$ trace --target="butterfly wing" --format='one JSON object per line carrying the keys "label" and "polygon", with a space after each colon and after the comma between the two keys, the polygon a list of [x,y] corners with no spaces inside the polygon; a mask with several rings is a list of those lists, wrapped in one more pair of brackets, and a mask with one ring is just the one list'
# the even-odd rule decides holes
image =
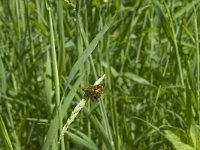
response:
{"label": "butterfly wing", "polygon": [[98,97],[99,99],[100,97],[103,92],[105,87],[104,84],[97,84],[99,85],[90,86],[82,90],[86,93],[84,94],[86,94],[90,96],[95,98],[97,101]]}

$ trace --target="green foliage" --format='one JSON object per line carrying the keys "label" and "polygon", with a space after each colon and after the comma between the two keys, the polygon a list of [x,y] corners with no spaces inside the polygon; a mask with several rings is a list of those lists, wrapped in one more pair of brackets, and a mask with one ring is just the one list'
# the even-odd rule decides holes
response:
{"label": "green foliage", "polygon": [[167,137],[171,142],[177,150],[183,149],[186,150],[199,150],[200,148],[200,141],[199,137],[200,133],[200,127],[197,125],[192,125],[190,129],[190,134],[187,134],[186,132],[179,128],[172,127],[168,127],[166,126],[162,128],[166,130],[165,131]]}
{"label": "green foliage", "polygon": [[[36,149],[40,148],[44,150],[53,149],[97,149],[122,150],[131,149],[135,150],[142,149],[158,149],[162,150],[173,149],[200,150],[200,118],[199,114],[200,106],[200,85],[199,34],[200,0],[195,0],[191,2],[185,0],[167,1],[117,0],[113,1],[99,0],[86,0],[78,1],[70,0],[28,1],[0,0],[0,111],[0,137],[0,148],[15,149]],[[69,128],[59,145],[59,138],[62,129],[71,113],[82,98],[85,93],[80,89],[96,82],[94,81],[105,73],[105,83],[106,87],[104,93],[99,101],[88,100]]]}
{"label": "green foliage", "polygon": [[5,146],[7,150],[13,150],[12,144],[9,137],[7,130],[2,119],[1,114],[0,116],[0,135],[2,139],[4,142]]}
{"label": "green foliage", "polygon": [[173,142],[174,147],[178,150],[182,149],[183,150],[194,150],[194,148],[193,148],[189,145],[182,142],[179,137],[176,136],[173,132],[169,131],[165,131],[168,138],[171,142],[172,144]]}
{"label": "green foliage", "polygon": [[77,135],[70,132],[67,132],[67,135],[69,135],[69,137],[77,143],[86,148],[92,150],[97,150],[98,149],[96,145],[95,146],[95,142],[94,144],[92,140],[91,142],[91,139],[87,136],[80,132],[77,133]]}
{"label": "green foliage", "polygon": [[190,134],[190,135],[192,139],[194,147],[195,150],[200,150],[200,135],[199,137],[200,133],[200,126],[198,125],[193,125],[192,127],[191,125]]}

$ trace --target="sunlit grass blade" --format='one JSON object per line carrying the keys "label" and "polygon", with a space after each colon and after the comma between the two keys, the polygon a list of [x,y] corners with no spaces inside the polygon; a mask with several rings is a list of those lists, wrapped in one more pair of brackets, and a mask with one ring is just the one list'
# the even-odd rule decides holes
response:
{"label": "sunlit grass blade", "polygon": [[5,126],[2,118],[0,114],[0,131],[1,139],[2,139],[7,150],[13,150],[12,144],[7,130]]}
{"label": "sunlit grass blade", "polygon": [[196,150],[200,150],[200,126],[198,125],[192,125],[190,129],[190,134],[194,145],[194,149]]}

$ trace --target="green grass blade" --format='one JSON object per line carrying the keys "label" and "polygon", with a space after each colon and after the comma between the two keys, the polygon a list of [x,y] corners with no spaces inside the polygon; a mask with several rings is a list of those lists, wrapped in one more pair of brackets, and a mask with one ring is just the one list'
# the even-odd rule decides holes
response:
{"label": "green grass blade", "polygon": [[97,118],[91,116],[90,118],[92,122],[92,123],[94,126],[94,127],[98,133],[99,137],[100,135],[105,144],[107,148],[108,149],[113,150],[114,149],[114,145],[113,145],[112,141],[109,140],[109,135],[108,137],[106,130],[105,132],[104,128]]}
{"label": "green grass blade", "polygon": [[0,87],[1,85],[0,89],[1,88],[0,92],[4,94],[5,94],[7,85],[6,84],[6,74],[5,69],[1,58],[1,54],[0,56]]}
{"label": "green grass blade", "polygon": [[49,107],[50,108],[52,104],[52,97],[53,93],[52,88],[52,79],[51,81],[52,77],[52,72],[50,60],[49,52],[48,50],[46,56],[46,61],[45,72],[46,70],[45,75],[45,92],[47,99],[47,103]]}
{"label": "green grass blade", "polygon": [[98,149],[94,142],[92,142],[90,138],[84,134],[78,131],[77,132],[76,130],[77,134],[75,134],[71,132],[67,131],[67,135],[79,145],[91,150],[98,150]]}
{"label": "green grass blade", "polygon": [[13,150],[13,149],[10,138],[8,134],[7,130],[5,126],[2,118],[0,114],[0,134],[1,138],[3,141],[7,150]]}
{"label": "green grass blade", "polygon": [[196,150],[191,146],[182,142],[180,138],[180,137],[177,136],[172,132],[168,130],[165,131],[167,137],[169,140],[174,146],[177,150]]}
{"label": "green grass blade", "polygon": [[74,65],[73,66],[68,77],[68,81],[66,86],[68,87],[69,84],[74,77],[77,72],[83,64],[94,50],[98,43],[101,39],[105,33],[111,26],[115,18],[115,16],[109,20],[102,29],[91,42],[82,54],[78,59]]}
{"label": "green grass blade", "polygon": [[192,125],[190,130],[190,134],[194,145],[194,149],[196,150],[200,150],[200,126],[196,125]]}
{"label": "green grass blade", "polygon": [[[197,72],[196,70],[197,83],[197,87],[196,92],[197,90],[196,94],[197,92],[197,100],[196,102],[198,107],[198,111],[200,110],[200,102],[199,104],[200,96],[199,92],[200,90],[200,84],[199,86],[200,82],[200,76],[199,78],[200,74],[200,61],[199,56],[200,54],[199,49],[200,51],[199,47],[200,39],[199,41],[199,36],[198,32],[199,34],[198,27],[199,29],[197,19],[198,18],[197,15],[196,9],[194,6],[194,23],[195,37],[196,53],[196,65],[197,69],[196,67]],[[198,122],[200,123],[200,117],[198,112]]]}
{"label": "green grass blade", "polygon": [[168,20],[166,18],[163,11],[161,6],[157,0],[153,0],[154,7],[157,14],[159,18],[165,33],[166,33],[166,34],[168,38],[172,44],[173,46],[175,43],[173,33],[171,28],[169,27],[172,25],[170,25]]}
{"label": "green grass blade", "polygon": [[[56,136],[57,132],[59,128],[59,117],[57,112],[53,120],[50,125],[49,129],[47,133],[46,139],[42,147],[42,150],[46,150],[50,148],[52,144],[53,140]],[[70,91],[66,97],[63,103],[62,108],[62,113],[63,115],[64,113],[65,114],[72,100],[75,95],[78,88],[78,87],[82,81],[82,77],[80,77],[75,83],[72,87]],[[62,117],[63,120],[64,115]]]}
{"label": "green grass blade", "polygon": [[152,84],[150,82],[139,76],[130,72],[126,72],[128,73],[124,73],[124,77],[125,77],[132,80],[137,82],[141,84],[147,85],[151,85],[152,87]]}
{"label": "green grass blade", "polygon": [[63,72],[65,69],[64,62],[65,64],[65,59],[64,55],[65,57],[64,41],[64,31],[63,16],[63,2],[65,1],[61,0],[58,0],[57,6],[58,22],[58,29],[59,49],[60,47],[59,52],[58,60],[59,64],[58,62],[59,66],[59,75],[60,77],[63,73]]}
{"label": "green grass blade", "polygon": [[[53,74],[55,87],[56,107],[56,111],[58,111],[59,121],[59,133],[61,133],[63,124],[62,123],[62,114],[60,100],[61,102],[60,97],[60,86],[58,72],[57,61],[56,57],[57,58],[56,54],[55,45],[54,38],[55,40],[53,29],[53,24],[52,22],[51,11],[49,7],[49,16],[50,28],[50,32],[51,46],[51,50],[52,66]],[[61,144],[61,149],[64,150],[64,139],[62,139]]]}

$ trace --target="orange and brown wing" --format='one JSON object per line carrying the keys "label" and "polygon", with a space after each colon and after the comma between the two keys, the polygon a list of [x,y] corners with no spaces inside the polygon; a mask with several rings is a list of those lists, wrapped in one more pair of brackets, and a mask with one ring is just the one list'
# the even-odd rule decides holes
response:
{"label": "orange and brown wing", "polygon": [[99,97],[100,99],[100,97],[103,92],[105,87],[104,84],[97,84],[99,85],[90,86],[82,90],[86,93],[86,94],[93,97],[97,100]]}

